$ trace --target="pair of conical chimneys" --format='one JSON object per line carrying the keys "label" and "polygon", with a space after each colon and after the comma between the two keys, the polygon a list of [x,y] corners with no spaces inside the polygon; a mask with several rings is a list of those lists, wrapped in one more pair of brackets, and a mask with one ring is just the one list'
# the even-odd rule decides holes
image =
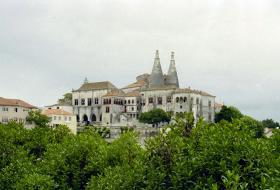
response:
{"label": "pair of conical chimneys", "polygon": [[176,69],[174,56],[174,52],[171,52],[171,57],[170,64],[169,68],[168,73],[165,78],[163,74],[160,62],[159,53],[159,52],[157,49],[156,51],[153,68],[150,77],[150,87],[160,87],[165,85],[172,86],[179,88],[179,84],[178,77]]}

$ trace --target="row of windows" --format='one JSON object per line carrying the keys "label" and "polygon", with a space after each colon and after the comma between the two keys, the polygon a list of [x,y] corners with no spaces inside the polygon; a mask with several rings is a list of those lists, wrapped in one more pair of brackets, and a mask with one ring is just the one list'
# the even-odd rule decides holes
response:
{"label": "row of windows", "polygon": [[[135,102],[135,100],[133,98],[132,100],[128,99],[130,100],[126,100],[125,99],[124,104],[129,104],[127,105],[131,104],[134,104]],[[139,104],[139,101],[137,101],[137,104]]]}
{"label": "row of windows", "polygon": [[[186,102],[187,102],[187,97],[176,97],[176,103],[178,103],[181,102],[179,103]],[[196,98],[196,104],[199,104],[200,102],[199,98]],[[208,101],[208,106],[211,107],[212,103],[211,101]],[[191,97],[191,104],[193,104],[193,97]]]}
{"label": "row of windows", "polygon": [[[149,97],[148,99],[148,103],[151,104],[152,104],[156,101],[153,99],[157,99],[157,103],[158,105],[162,105],[163,103],[163,98],[162,97],[152,98],[154,97]],[[171,103],[172,101],[172,97],[170,96],[168,96],[166,100],[168,102],[166,103]]]}
{"label": "row of windows", "polygon": [[[55,122],[56,120],[61,121],[62,119],[62,117],[60,116],[54,116],[53,119]],[[72,119],[72,117],[66,117],[65,115],[64,120],[65,121],[71,121]],[[52,119],[51,117],[50,119]]]}
{"label": "row of windows", "polygon": [[[2,111],[8,112],[9,110],[9,108],[5,107],[4,108],[3,106]],[[14,111],[17,112],[18,112],[18,108],[14,108]],[[25,111],[25,110],[24,109],[24,111]]]}
{"label": "row of windows", "polygon": [[140,111],[140,107],[138,105],[136,109],[134,106],[130,106],[130,107],[125,106],[124,112],[128,112],[132,111],[132,112],[136,111],[137,108],[137,111]]}
{"label": "row of windows", "polygon": [[140,116],[137,114],[129,114],[127,115],[131,118],[138,118]]}
{"label": "row of windows", "polygon": [[9,111],[9,109],[5,107],[4,108],[3,106],[2,111]]}
{"label": "row of windows", "polygon": [[[92,106],[92,100],[93,99],[89,98],[87,100],[87,106]],[[83,97],[81,100],[81,105],[86,105],[85,99]],[[99,99],[98,98],[94,98],[94,104],[99,104]],[[74,105],[79,105],[79,100],[77,99],[74,100]]]}
{"label": "row of windows", "polygon": [[[129,104],[133,104],[135,103],[134,99],[130,100],[124,100],[124,101],[120,99],[114,99],[114,104],[118,105]],[[180,103],[187,102],[187,97],[176,97],[176,103]],[[158,105],[162,105],[163,104],[163,100],[162,97],[157,97],[157,103]],[[113,103],[112,102],[111,99],[104,99],[103,102],[104,105]],[[150,104],[152,104],[155,102],[153,97],[149,97],[148,99],[148,103]],[[168,104],[172,102],[172,97],[170,96],[168,96],[166,100]],[[92,105],[92,99],[90,98],[89,97],[87,102],[89,107],[90,106]],[[83,97],[81,100],[81,105],[85,105],[85,100]],[[75,105],[79,105],[78,99],[75,99],[74,102]],[[99,99],[97,98],[95,98],[95,104],[99,104]],[[199,104],[200,101],[199,98],[196,98],[196,104]],[[210,100],[208,103],[209,108],[210,106],[211,108],[212,103]],[[190,102],[191,100],[191,104],[193,104],[193,97],[191,97]],[[145,102],[143,102],[142,104],[144,107],[145,103]],[[137,101],[137,104],[139,104],[139,101]]]}
{"label": "row of windows", "polygon": [[4,123],[6,123],[10,121],[23,122],[26,120],[24,119],[15,117],[11,119],[10,119],[7,117],[2,117],[2,120],[0,120]]}

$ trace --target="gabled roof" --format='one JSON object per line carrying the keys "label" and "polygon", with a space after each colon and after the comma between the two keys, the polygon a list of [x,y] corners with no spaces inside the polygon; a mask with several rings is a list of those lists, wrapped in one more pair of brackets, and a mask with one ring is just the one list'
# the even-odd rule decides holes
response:
{"label": "gabled roof", "polygon": [[110,89],[116,89],[117,87],[112,84],[112,83],[108,81],[104,81],[102,82],[86,83],[85,83],[77,90],[75,91],[84,91],[95,90]]}
{"label": "gabled roof", "polygon": [[0,97],[0,106],[7,106],[22,107],[31,109],[35,109],[36,107],[22,100],[16,99],[8,99]]}
{"label": "gabled roof", "polygon": [[121,89],[135,88],[139,87],[140,88],[146,85],[146,82],[144,80],[140,80],[135,82],[131,84],[130,84],[123,88]]}
{"label": "gabled roof", "polygon": [[63,110],[61,109],[48,109],[46,110],[45,110],[41,113],[44,115],[57,115],[68,116],[72,116],[75,115],[71,113]]}
{"label": "gabled roof", "polygon": [[131,91],[133,92],[126,93],[125,96],[126,97],[139,97],[140,95],[139,91]]}
{"label": "gabled roof", "polygon": [[109,92],[105,95],[102,97],[123,97],[125,94],[123,91],[118,89],[115,89]]}
{"label": "gabled roof", "polygon": [[58,104],[48,105],[44,107],[48,107],[61,106],[72,106],[72,104],[68,103],[56,103]]}

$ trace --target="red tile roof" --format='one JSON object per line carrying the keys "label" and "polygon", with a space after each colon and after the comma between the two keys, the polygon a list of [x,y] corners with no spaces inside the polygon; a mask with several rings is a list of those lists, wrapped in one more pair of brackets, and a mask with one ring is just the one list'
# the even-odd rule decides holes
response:
{"label": "red tile roof", "polygon": [[22,107],[26,108],[35,109],[36,107],[22,100],[16,99],[8,99],[0,97],[0,106],[7,106]]}
{"label": "red tile roof", "polygon": [[109,92],[105,95],[102,97],[123,97],[125,94],[123,91],[118,89],[115,89]]}
{"label": "red tile roof", "polygon": [[127,86],[121,89],[135,88],[140,87],[138,88],[145,86],[146,84],[147,83],[143,80],[139,80],[139,81],[133,83],[128,85],[129,86]]}
{"label": "red tile roof", "polygon": [[63,110],[61,109],[48,109],[46,110],[45,110],[41,113],[44,115],[59,115],[68,116],[72,116],[75,115],[71,113]]}
{"label": "red tile roof", "polygon": [[139,91],[133,91],[128,93],[127,93],[123,96],[128,97],[139,97],[140,95]]}

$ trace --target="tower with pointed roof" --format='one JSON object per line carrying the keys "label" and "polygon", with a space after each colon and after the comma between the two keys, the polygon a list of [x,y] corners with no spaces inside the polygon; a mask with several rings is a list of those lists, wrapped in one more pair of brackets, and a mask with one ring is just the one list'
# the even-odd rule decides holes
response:
{"label": "tower with pointed roof", "polygon": [[166,84],[168,85],[177,86],[175,87],[179,88],[179,83],[178,76],[175,64],[174,53],[175,52],[171,52],[171,57],[170,64],[168,72],[166,79]]}
{"label": "tower with pointed roof", "polygon": [[160,62],[159,53],[158,49],[157,51],[156,49],[156,54],[155,56],[154,63],[153,67],[152,72],[149,79],[149,86],[152,87],[159,87],[164,85],[164,78]]}

